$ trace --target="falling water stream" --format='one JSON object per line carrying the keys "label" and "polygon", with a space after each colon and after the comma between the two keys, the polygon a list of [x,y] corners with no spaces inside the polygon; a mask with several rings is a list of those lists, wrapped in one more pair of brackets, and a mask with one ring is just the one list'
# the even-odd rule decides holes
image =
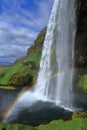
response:
{"label": "falling water stream", "polygon": [[[40,64],[40,68],[37,81],[38,83],[37,82],[38,87],[36,89],[37,94],[41,96],[39,97],[43,100],[49,100],[54,102],[58,104],[59,105],[67,107],[72,107],[73,99],[73,98],[70,93],[72,91],[73,85],[73,78],[74,60],[74,45],[76,28],[75,11],[75,0],[55,0],[51,14],[47,28],[47,31],[43,47],[42,55]],[[56,75],[57,76],[52,76],[52,75]]]}
{"label": "falling water stream", "polygon": [[[22,93],[18,95],[17,99],[11,104],[13,105],[8,105],[7,109],[5,113],[2,110],[1,108],[1,112],[4,113],[4,119],[4,123],[21,123],[32,125],[32,121],[36,125],[48,119],[48,121],[58,118],[58,116],[61,117],[60,111],[64,111],[64,110],[59,108],[69,109],[73,109],[73,97],[74,97],[72,93],[73,85],[74,65],[74,45],[76,29],[75,8],[75,0],[55,0],[47,28],[47,31],[45,39],[43,46],[42,55],[40,65],[40,67],[37,80],[37,84],[35,88],[30,91],[22,91]],[[56,103],[57,104],[56,106],[52,105]],[[2,103],[3,104],[4,103],[3,100],[4,100],[3,98]],[[8,102],[8,104],[10,99],[9,97]],[[3,117],[3,113],[2,115],[1,119]],[[56,113],[56,112],[60,114],[56,114]]]}

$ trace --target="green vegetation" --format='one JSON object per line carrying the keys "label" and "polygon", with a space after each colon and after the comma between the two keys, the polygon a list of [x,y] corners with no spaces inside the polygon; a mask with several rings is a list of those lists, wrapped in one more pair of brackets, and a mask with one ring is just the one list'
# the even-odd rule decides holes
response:
{"label": "green vegetation", "polygon": [[[26,86],[26,85],[30,87],[31,86],[36,82],[38,72],[40,61],[42,49],[43,42],[45,37],[46,29],[45,27],[39,34],[34,42],[34,43],[27,51],[27,55],[17,60],[16,61],[13,65],[9,66],[0,66],[0,88],[1,88],[14,89],[12,88],[20,89]],[[86,58],[84,54],[86,54],[87,50],[86,52],[85,47],[86,49],[85,45],[83,49],[82,45],[83,47],[83,42],[79,43],[80,41],[78,40],[82,37],[78,34],[80,33],[77,33],[76,40],[76,54],[79,54],[77,55],[76,56],[76,65],[77,69],[80,68],[85,72],[86,68],[87,70]],[[76,84],[75,82],[76,86],[74,88],[78,91],[87,93],[87,74],[84,73],[84,75],[80,75],[78,74],[76,78],[75,76]],[[55,48],[52,55],[52,57],[53,57],[51,62],[54,63],[54,59],[56,58],[55,52]],[[82,33],[81,35],[83,35]],[[84,41],[84,38],[83,39]],[[9,87],[10,86],[12,87]]]}
{"label": "green vegetation", "polygon": [[86,128],[87,124],[87,120],[75,119],[72,120],[64,122],[61,120],[57,121],[53,121],[46,125],[40,125],[38,128],[37,126],[37,130],[87,130],[87,126]]}
{"label": "green vegetation", "polygon": [[87,111],[83,111],[85,112],[74,112],[72,118],[73,119],[77,118],[75,119],[79,118],[82,119],[86,119],[87,121]]}
{"label": "green vegetation", "polygon": [[43,43],[45,36],[46,30],[46,26],[39,34],[37,37],[37,38],[34,43],[34,45],[29,48],[27,52],[27,55],[30,55],[31,52],[37,50],[42,50]]}
{"label": "green vegetation", "polygon": [[26,56],[23,60],[23,62],[26,62],[24,63],[31,61],[35,62],[37,66],[38,64],[39,66],[40,61],[41,53],[42,50],[40,48],[39,50],[35,50],[31,52],[30,53],[30,54]]}
{"label": "green vegetation", "polygon": [[87,92],[87,74],[83,74],[85,75],[81,75],[77,77],[77,89],[81,92]]}
{"label": "green vegetation", "polygon": [[80,76],[79,85],[80,88],[84,90],[87,90],[87,74]]}
{"label": "green vegetation", "polygon": [[85,112],[74,112],[72,116],[72,120],[65,121],[61,120],[55,120],[46,125],[41,125],[37,127],[36,126],[37,130],[87,130],[87,111]]}
{"label": "green vegetation", "polygon": [[26,85],[30,85],[28,84],[32,85],[30,84],[35,81],[37,72],[37,69],[33,67],[38,67],[33,65],[35,64],[32,62],[28,63],[22,62],[24,63],[18,63],[13,65],[5,71],[5,73],[1,76],[0,77],[0,84],[3,86],[10,85],[16,87],[20,86],[21,87]]}
{"label": "green vegetation", "polygon": [[[27,54],[27,55],[17,60],[13,65],[9,66],[5,67],[7,66],[4,66],[0,67],[0,86],[1,86],[0,88],[4,88],[11,89],[15,88],[19,89],[27,85],[28,86],[30,86],[36,82],[38,70],[39,68],[40,60],[42,49],[42,47],[45,35],[46,29],[43,29],[39,35],[38,34],[36,41],[35,39],[34,45],[33,45],[28,49]],[[10,87],[8,86],[12,86],[12,88]]]}
{"label": "green vegetation", "polygon": [[11,125],[7,125],[0,123],[0,130],[36,130],[36,128],[29,126],[28,126],[17,124],[12,125],[11,123]]}
{"label": "green vegetation", "polygon": [[64,121],[66,120],[56,120],[49,122],[51,123],[46,124],[42,124],[36,127],[27,126],[22,124],[12,124],[6,125],[2,123],[0,123],[0,130],[87,130],[87,111],[83,112],[74,112],[72,116],[72,119],[70,120]]}
{"label": "green vegetation", "polygon": [[[36,127],[27,126],[19,124],[16,124],[12,125],[14,124],[6,125],[2,123],[0,125],[0,130],[87,130],[87,112],[82,113],[80,112],[75,112],[73,115],[72,120],[65,121],[61,120],[56,120],[52,121],[48,124],[44,125],[45,124],[42,124]],[[85,117],[84,119],[84,115],[86,115]]]}
{"label": "green vegetation", "polygon": [[0,77],[4,76],[4,75],[6,71],[10,66],[0,66]]}
{"label": "green vegetation", "polygon": [[0,66],[0,72],[2,72],[9,68],[11,66]]}
{"label": "green vegetation", "polygon": [[12,86],[0,86],[0,88],[5,89],[11,90],[15,90],[16,89]]}

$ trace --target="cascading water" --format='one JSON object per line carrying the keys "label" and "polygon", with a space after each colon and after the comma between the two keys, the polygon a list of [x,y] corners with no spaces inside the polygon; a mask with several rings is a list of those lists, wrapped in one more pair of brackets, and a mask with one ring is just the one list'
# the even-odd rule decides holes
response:
{"label": "cascading water", "polygon": [[37,81],[38,82],[37,84],[38,86],[35,91],[36,91],[37,94],[40,95],[40,99],[50,101],[52,101],[60,105],[62,105],[66,107],[70,107],[72,105],[72,101],[73,97],[71,96],[70,91],[72,90],[73,84],[73,77],[74,59],[74,44],[76,28],[75,23],[76,25],[75,16],[75,9],[74,4],[75,6],[75,0],[55,0],[51,14],[48,25],[47,30],[47,31],[43,47],[42,55],[40,64],[40,68]]}
{"label": "cascading water", "polygon": [[[5,113],[3,114],[5,119],[4,118],[4,123],[15,123],[16,119],[18,124],[22,120],[24,124],[28,122],[30,126],[34,123],[31,123],[34,121],[35,125],[39,125],[37,121],[41,121],[40,124],[43,122],[48,120],[48,122],[52,120],[57,119],[60,117],[64,118],[60,115],[65,113],[65,117],[67,115],[64,110],[65,109],[60,109],[60,107],[64,107],[66,109],[72,110],[76,110],[78,108],[73,108],[73,94],[71,94],[71,93],[73,86],[73,79],[74,59],[74,45],[76,29],[75,9],[74,4],[75,6],[75,0],[55,0],[51,14],[44,43],[43,47],[42,56],[40,64],[40,69],[38,75],[37,83],[37,87],[33,89],[27,91],[26,89],[21,92],[18,96],[17,98],[12,105],[12,106],[9,107],[8,103],[7,105],[7,109]],[[77,99],[75,96],[76,104],[78,100],[80,96],[80,94]],[[56,107],[54,103],[56,103],[59,107]],[[81,101],[83,105],[84,106],[83,100]],[[85,102],[86,101],[86,97],[84,97]],[[2,108],[0,112],[3,112]],[[9,92],[7,96],[9,97]],[[12,100],[13,98],[8,98]],[[48,102],[43,102],[44,100]],[[22,116],[20,115],[23,114]]]}

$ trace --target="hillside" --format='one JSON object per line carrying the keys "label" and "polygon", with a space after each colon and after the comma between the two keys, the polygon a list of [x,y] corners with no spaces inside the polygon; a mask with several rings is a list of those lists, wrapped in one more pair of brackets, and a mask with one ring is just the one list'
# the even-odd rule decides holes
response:
{"label": "hillside", "polygon": [[[26,55],[27,56],[22,57],[19,59],[15,61],[15,63],[9,66],[0,66],[0,84],[1,88],[16,89],[21,89],[27,86],[30,87],[34,84],[36,83],[37,76],[39,68],[40,61],[42,50],[43,42],[45,37],[46,31],[46,26],[38,35],[32,46],[27,50]],[[75,66],[74,85],[74,91],[79,92],[86,94],[87,94],[87,0],[75,0],[78,2],[77,7],[77,11],[76,9],[77,15],[77,29],[75,41]],[[72,117],[70,118],[71,117],[66,118],[67,116],[67,112],[65,112],[66,117],[64,119],[60,120],[55,120],[48,123],[47,122],[47,118],[44,114],[44,116],[46,119],[46,121],[42,124],[38,126],[35,127],[23,125],[24,124],[10,124],[6,125],[2,123],[0,123],[0,130],[42,130],[87,130],[87,111],[83,112],[72,112]],[[83,98],[80,96],[79,100],[81,100]],[[76,101],[77,105],[78,107],[78,103]]]}
{"label": "hillside", "polygon": [[[12,65],[8,67],[0,67],[0,84],[2,87],[5,86],[10,86],[10,88],[14,87],[15,88],[20,88],[27,86],[25,85],[30,86],[36,82],[39,66],[43,43],[46,31],[46,26],[39,34],[36,39],[34,43],[27,51],[27,55],[19,59]],[[75,77],[74,90],[87,93],[87,1],[85,0],[77,0],[78,4],[77,5],[77,11],[76,9],[77,15],[77,28],[75,44],[75,71],[76,69]]]}
{"label": "hillside", "polygon": [[0,68],[1,68],[0,71],[0,85],[3,89],[3,86],[9,87],[12,88],[12,87],[20,89],[21,88],[26,86],[26,85],[30,86],[36,82],[37,75],[39,67],[41,54],[42,48],[43,43],[46,31],[46,28],[44,28],[37,37],[37,38],[32,46],[28,49],[27,54],[27,55],[19,59],[12,65],[8,67],[2,66]]}

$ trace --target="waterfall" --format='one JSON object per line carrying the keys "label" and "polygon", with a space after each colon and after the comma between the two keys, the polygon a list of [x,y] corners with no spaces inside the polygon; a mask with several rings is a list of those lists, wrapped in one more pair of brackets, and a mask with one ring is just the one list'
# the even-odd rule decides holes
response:
{"label": "waterfall", "polygon": [[73,81],[74,57],[74,45],[76,28],[75,11],[75,0],[55,0],[49,21],[47,28],[47,31],[45,39],[43,46],[42,55],[40,63],[40,69],[38,74],[37,83],[36,93],[39,95],[41,100],[53,101],[54,102],[62,106],[69,107],[71,106],[73,101],[73,96],[72,98],[71,93],[73,86]]}
{"label": "waterfall", "polygon": [[[76,28],[75,9],[75,1],[77,0],[55,0],[47,28],[47,31],[45,39],[43,46],[42,55],[40,63],[40,67],[38,75],[36,88],[32,88],[31,91],[24,90],[19,94],[17,98],[14,102],[6,111],[3,115],[4,121],[4,123],[13,123],[15,122],[15,118],[18,117],[19,121],[20,123],[20,121],[19,117],[23,117],[19,114],[22,113],[26,116],[26,109],[30,114],[31,118],[32,119],[28,121],[32,124],[32,120],[35,114],[35,123],[36,125],[37,120],[41,119],[41,120],[45,119],[44,116],[37,116],[37,115],[42,113],[42,109],[43,111],[45,109],[44,113],[46,112],[51,113],[53,110],[51,111],[49,104],[49,103],[53,104],[50,106],[54,109],[53,105],[55,103],[60,107],[62,107],[66,109],[72,110],[74,106],[73,105],[73,96],[72,92],[73,86],[74,64],[74,47]],[[42,105],[42,104],[45,100],[48,105],[47,109],[46,111],[46,106]],[[27,123],[27,118],[22,118],[25,124],[26,123]],[[60,110],[58,110],[59,112],[60,114]],[[51,118],[52,120],[52,115]]]}

